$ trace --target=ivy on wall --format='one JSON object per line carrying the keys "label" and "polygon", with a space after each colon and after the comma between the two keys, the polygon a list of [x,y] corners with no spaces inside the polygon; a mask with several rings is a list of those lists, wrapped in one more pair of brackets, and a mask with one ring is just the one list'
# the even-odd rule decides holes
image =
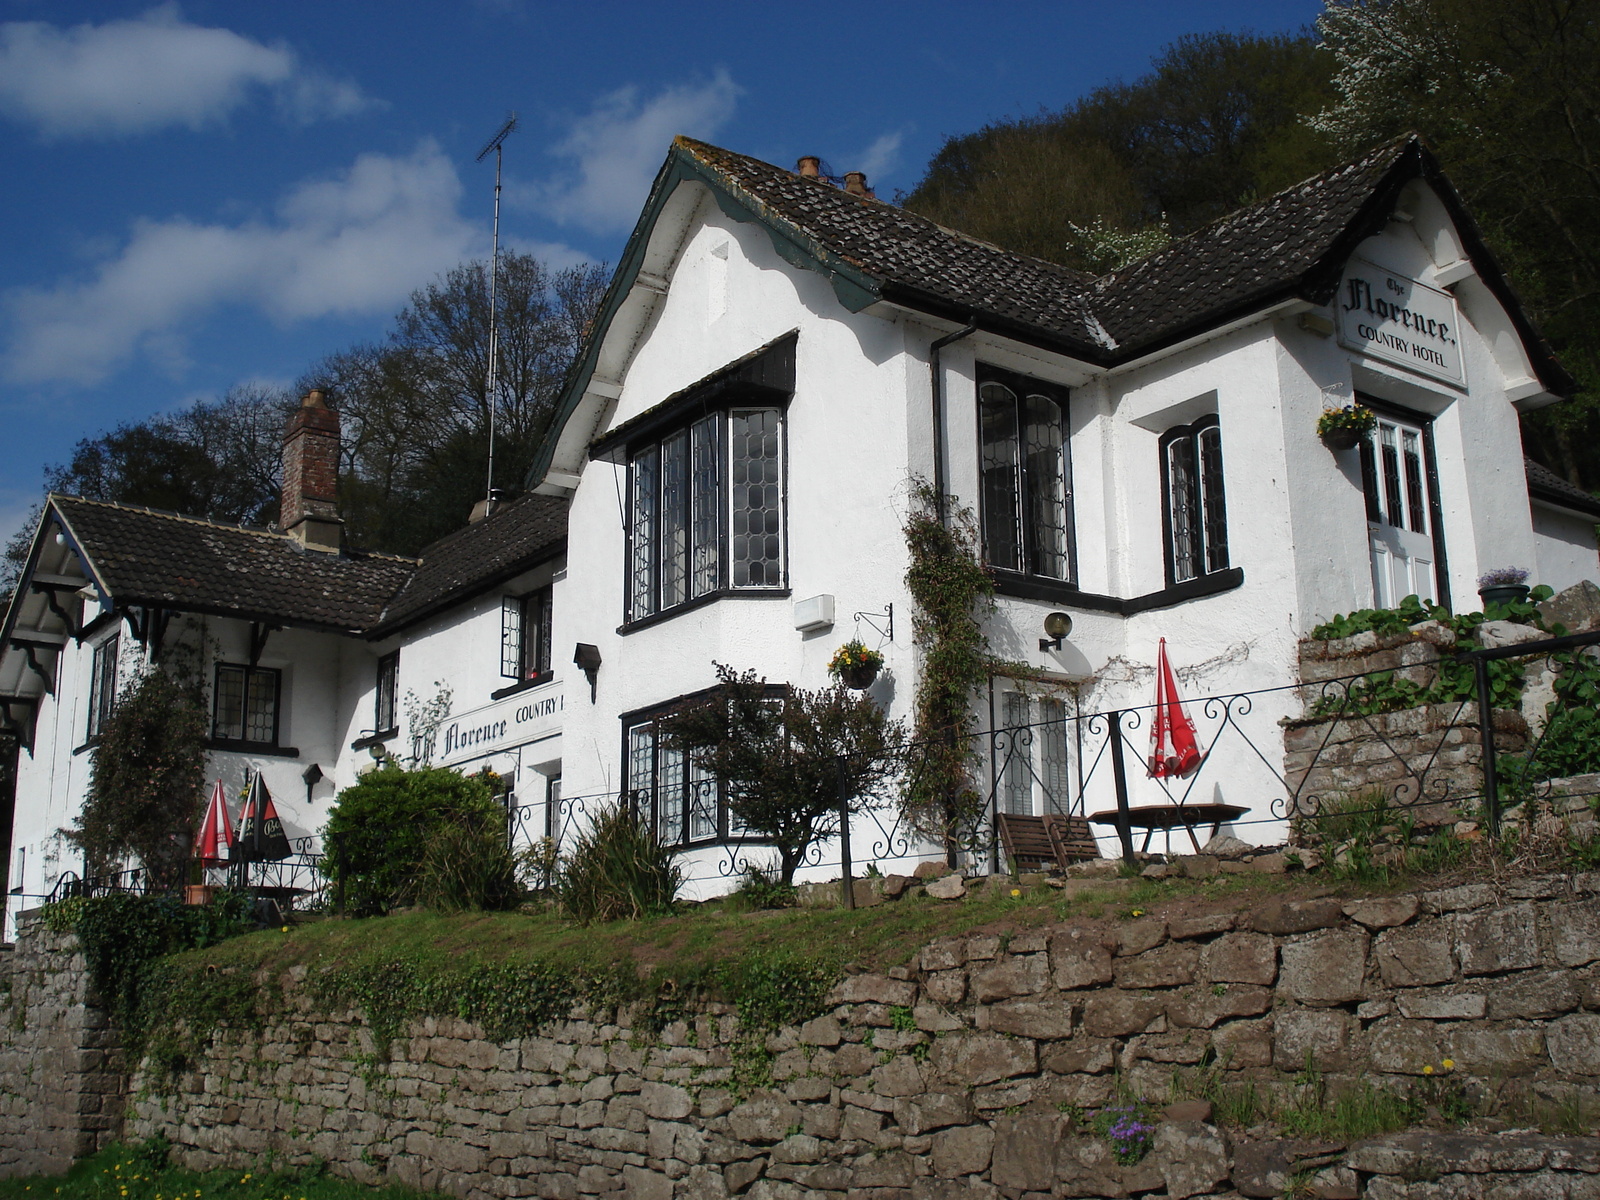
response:
{"label": "ivy on wall", "polygon": [[983,620],[995,611],[995,581],[980,559],[978,532],[973,512],[944,497],[947,519],[941,519],[941,498],[926,480],[914,479],[911,490],[911,507],[903,527],[911,560],[905,579],[914,604],[913,643],[923,655],[914,704],[913,738],[918,747],[917,764],[908,777],[900,797],[902,816],[920,833],[941,842],[952,867],[964,833],[980,823],[987,805],[975,778],[977,766],[975,692],[987,682],[995,666],[983,628]]}

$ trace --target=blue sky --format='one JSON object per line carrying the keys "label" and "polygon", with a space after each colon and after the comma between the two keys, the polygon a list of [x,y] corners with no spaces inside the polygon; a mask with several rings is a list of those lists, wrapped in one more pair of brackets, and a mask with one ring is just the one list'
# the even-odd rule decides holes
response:
{"label": "blue sky", "polygon": [[1141,75],[1164,46],[1185,32],[1298,30],[1317,16],[1318,0],[1170,0],[1040,3],[536,3],[529,0],[142,3],[0,0],[0,422],[0,537],[15,529],[39,493],[43,465],[66,460],[77,439],[253,381],[284,385],[325,354],[381,336],[409,293],[465,258],[487,256],[493,168],[472,159],[510,109],[522,123],[507,145],[503,238],[552,262],[615,261],[672,135],[685,132],[783,165],[815,152],[839,171],[864,169],[881,196],[912,187],[946,135],[971,131],[996,118],[1059,107],[1100,84]]}

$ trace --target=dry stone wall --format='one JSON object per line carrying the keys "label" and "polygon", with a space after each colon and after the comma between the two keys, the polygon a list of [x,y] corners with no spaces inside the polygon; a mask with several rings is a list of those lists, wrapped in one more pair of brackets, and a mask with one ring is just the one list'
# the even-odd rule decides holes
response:
{"label": "dry stone wall", "polygon": [[[464,1021],[428,1020],[381,1048],[356,1014],[317,1011],[296,972],[283,980],[288,1012],[261,1031],[221,1031],[195,1067],[168,1088],[136,1079],[128,1135],[165,1134],[190,1167],[326,1160],[338,1171],[371,1181],[392,1179],[479,1199],[527,1196],[795,1200],[1041,1200],[1047,1196],[1281,1196],[1291,1182],[1323,1197],[1600,1196],[1600,1140],[1415,1134],[1351,1146],[1229,1134],[1210,1123],[1208,1105],[1169,1109],[1143,1162],[1119,1166],[1107,1141],[1084,1130],[1074,1113],[1115,1100],[1119,1088],[1165,1102],[1173,1081],[1210,1069],[1225,1083],[1252,1080],[1263,1097],[1290,1099],[1308,1062],[1323,1073],[1330,1095],[1361,1080],[1408,1091],[1453,1058],[1455,1078],[1487,1106],[1515,1092],[1592,1105],[1600,1079],[1600,874],[1538,878],[1371,899],[1268,899],[1248,911],[1064,925],[1006,936],[980,934],[928,945],[910,967],[844,978],[821,1017],[773,1035],[752,1055],[732,1014],[718,1009],[647,1038],[609,1014],[578,1012],[535,1037],[495,1043]],[[769,1084],[744,1092],[734,1081],[762,1068]]]}
{"label": "dry stone wall", "polygon": [[121,1136],[128,1082],[118,1037],[103,1009],[91,1000],[85,962],[72,935],[54,933],[25,913],[19,916],[20,940],[0,958],[0,1176],[59,1172]]}

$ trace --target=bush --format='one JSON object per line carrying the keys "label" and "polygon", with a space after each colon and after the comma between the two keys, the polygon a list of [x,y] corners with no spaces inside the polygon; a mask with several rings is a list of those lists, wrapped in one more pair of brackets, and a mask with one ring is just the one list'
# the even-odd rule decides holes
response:
{"label": "bush", "polygon": [[592,828],[579,835],[557,882],[558,899],[569,914],[583,923],[639,918],[669,913],[683,876],[673,853],[659,844],[642,821],[622,806],[599,812]]}
{"label": "bush", "polygon": [[[423,880],[423,863],[437,834],[446,829],[500,829],[505,814],[486,782],[443,768],[425,767],[409,770],[391,763],[366,774],[358,783],[340,793],[324,829],[324,872],[333,880],[347,910],[357,915],[375,915],[418,898]],[[432,877],[436,896],[451,888],[436,870]]]}
{"label": "bush", "polygon": [[506,840],[504,812],[489,817],[469,816],[459,824],[446,824],[436,828],[426,847],[418,877],[417,900],[436,912],[501,911],[515,908],[521,902],[522,890],[517,877],[517,865]]}

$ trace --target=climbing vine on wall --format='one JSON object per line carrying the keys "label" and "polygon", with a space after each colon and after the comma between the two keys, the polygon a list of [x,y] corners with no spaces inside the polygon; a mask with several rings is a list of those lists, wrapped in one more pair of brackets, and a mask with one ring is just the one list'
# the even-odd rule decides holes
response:
{"label": "climbing vine on wall", "polygon": [[202,805],[208,722],[202,691],[188,671],[148,670],[122,695],[104,725],[92,754],[90,786],[82,809],[67,836],[84,851],[90,873],[102,873],[130,855],[136,857],[159,888],[180,883]]}
{"label": "climbing vine on wall", "polygon": [[986,807],[983,795],[975,784],[976,756],[974,693],[987,681],[994,668],[982,622],[995,608],[995,582],[980,560],[978,531],[972,512],[945,499],[945,519],[941,519],[941,498],[925,479],[912,482],[911,507],[903,526],[910,556],[906,582],[914,603],[913,641],[923,656],[914,706],[913,735],[919,754],[901,794],[901,813],[918,832],[941,841],[952,862],[963,832],[979,823]]}

